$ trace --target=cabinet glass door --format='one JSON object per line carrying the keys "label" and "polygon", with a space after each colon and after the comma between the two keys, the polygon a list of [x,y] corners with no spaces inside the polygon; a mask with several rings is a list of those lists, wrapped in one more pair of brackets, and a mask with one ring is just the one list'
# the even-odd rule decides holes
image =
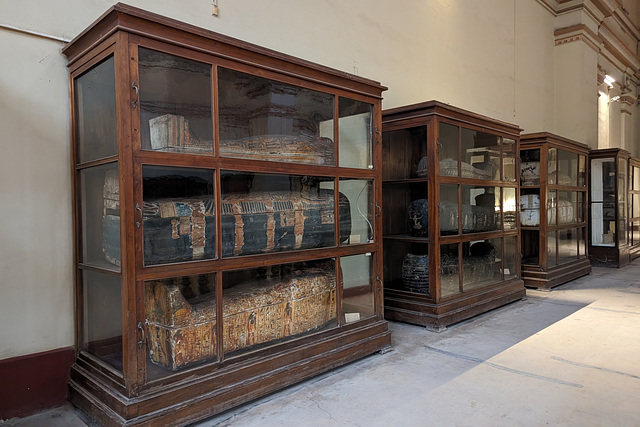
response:
{"label": "cabinet glass door", "polygon": [[614,158],[591,159],[591,193],[590,197],[591,213],[591,244],[594,246],[607,246],[612,247],[616,244],[615,232],[615,212],[616,208],[615,189],[615,170],[616,164]]}

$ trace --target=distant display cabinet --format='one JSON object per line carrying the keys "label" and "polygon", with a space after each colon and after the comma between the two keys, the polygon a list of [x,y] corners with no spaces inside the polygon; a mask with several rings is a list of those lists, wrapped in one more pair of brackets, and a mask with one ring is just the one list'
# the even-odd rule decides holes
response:
{"label": "distant display cabinet", "polygon": [[640,159],[631,157],[629,161],[629,173],[630,177],[629,182],[630,189],[629,194],[629,247],[630,261],[640,256]]}
{"label": "distant display cabinet", "polygon": [[381,192],[381,85],[118,3],[64,48],[70,70],[74,182],[77,358],[71,372],[70,395],[72,402],[104,424],[186,425],[390,346],[390,334],[383,318]]}
{"label": "distant display cabinet", "polygon": [[590,228],[589,255],[594,266],[623,267],[629,263],[630,258],[628,210],[629,184],[629,153],[623,149],[612,148],[608,149],[591,150],[589,154],[590,190]]}
{"label": "distant display cabinet", "polygon": [[520,260],[517,209],[517,155],[520,129],[515,126],[434,101],[383,111],[383,200],[385,318],[421,325],[436,330],[519,299],[526,294],[519,273]]}
{"label": "distant display cabinet", "polygon": [[588,146],[550,133],[522,134],[520,145],[520,212],[522,257],[522,275],[526,286],[547,290],[592,272],[588,257],[586,240],[587,232],[587,187],[586,164],[588,156]]}

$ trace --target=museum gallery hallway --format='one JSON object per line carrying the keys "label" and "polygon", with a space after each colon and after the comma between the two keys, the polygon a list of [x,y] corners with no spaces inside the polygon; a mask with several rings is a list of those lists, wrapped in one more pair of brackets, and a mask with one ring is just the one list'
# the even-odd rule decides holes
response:
{"label": "museum gallery hallway", "polygon": [[[547,292],[527,290],[527,298],[453,326],[440,333],[431,332],[421,327],[390,321],[394,351],[371,356],[196,424],[200,426],[419,426],[427,425],[490,426],[574,425],[579,426],[637,426],[640,419],[640,258],[623,269],[594,268],[593,273]],[[23,419],[7,421],[7,425],[84,426],[86,418],[67,405]]]}

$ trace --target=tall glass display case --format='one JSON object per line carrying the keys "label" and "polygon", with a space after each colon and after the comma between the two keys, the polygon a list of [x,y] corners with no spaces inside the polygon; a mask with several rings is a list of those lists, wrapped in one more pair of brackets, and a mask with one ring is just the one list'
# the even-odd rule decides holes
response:
{"label": "tall glass display case", "polygon": [[71,372],[70,393],[72,402],[103,424],[185,425],[390,346],[390,334],[383,316],[382,283],[381,162],[381,85],[118,3],[64,48],[70,70],[74,183],[76,335],[77,359]]}
{"label": "tall glass display case", "polygon": [[520,209],[522,257],[522,274],[526,286],[546,290],[592,272],[588,256],[586,239],[587,233],[587,172],[588,146],[550,133],[543,132],[522,135],[520,147]]}
{"label": "tall glass display case", "polygon": [[615,148],[592,150],[589,153],[590,191],[589,210],[591,230],[589,244],[589,255],[594,266],[621,267],[628,264],[630,251],[629,238],[628,204],[629,190],[629,153],[623,149]]}
{"label": "tall glass display case", "polygon": [[383,111],[383,200],[385,318],[421,325],[436,330],[524,297],[525,291],[520,274],[519,234],[517,213],[517,158],[520,129],[515,126],[435,101],[431,101]]}
{"label": "tall glass display case", "polygon": [[630,261],[640,256],[640,159],[630,157],[629,162],[629,193],[628,206],[629,216],[629,247]]}

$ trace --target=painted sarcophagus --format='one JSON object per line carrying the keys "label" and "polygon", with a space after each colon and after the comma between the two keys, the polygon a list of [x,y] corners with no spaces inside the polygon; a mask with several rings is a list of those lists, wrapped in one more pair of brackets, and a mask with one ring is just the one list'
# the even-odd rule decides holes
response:
{"label": "painted sarcophagus", "polygon": [[[245,255],[331,246],[335,245],[335,226],[334,191],[327,189],[313,189],[309,191],[256,192],[252,193],[231,193],[223,196],[221,206],[222,244],[222,256]],[[193,197],[145,199],[143,210],[144,262],[148,265],[215,258],[216,238],[215,204],[212,196],[191,196]],[[105,185],[105,214],[103,220],[103,236],[105,259],[119,265],[119,204],[117,198],[117,174],[106,176]],[[338,203],[340,241],[347,241],[351,232],[350,204],[347,197],[339,192]],[[162,184],[169,187],[175,185],[172,179]],[[197,183],[190,183],[190,188],[197,187]],[[153,195],[163,193],[149,192]]]}
{"label": "painted sarcophagus", "polygon": [[[223,349],[226,354],[261,344],[314,331],[334,321],[336,317],[336,283],[335,272],[330,268],[308,268],[281,275],[248,281],[223,291]],[[150,358],[156,364],[174,370],[217,356],[217,335],[216,300],[214,291],[189,300],[185,298],[181,284],[163,281],[147,282],[145,289],[145,306],[147,329],[147,344]]]}

